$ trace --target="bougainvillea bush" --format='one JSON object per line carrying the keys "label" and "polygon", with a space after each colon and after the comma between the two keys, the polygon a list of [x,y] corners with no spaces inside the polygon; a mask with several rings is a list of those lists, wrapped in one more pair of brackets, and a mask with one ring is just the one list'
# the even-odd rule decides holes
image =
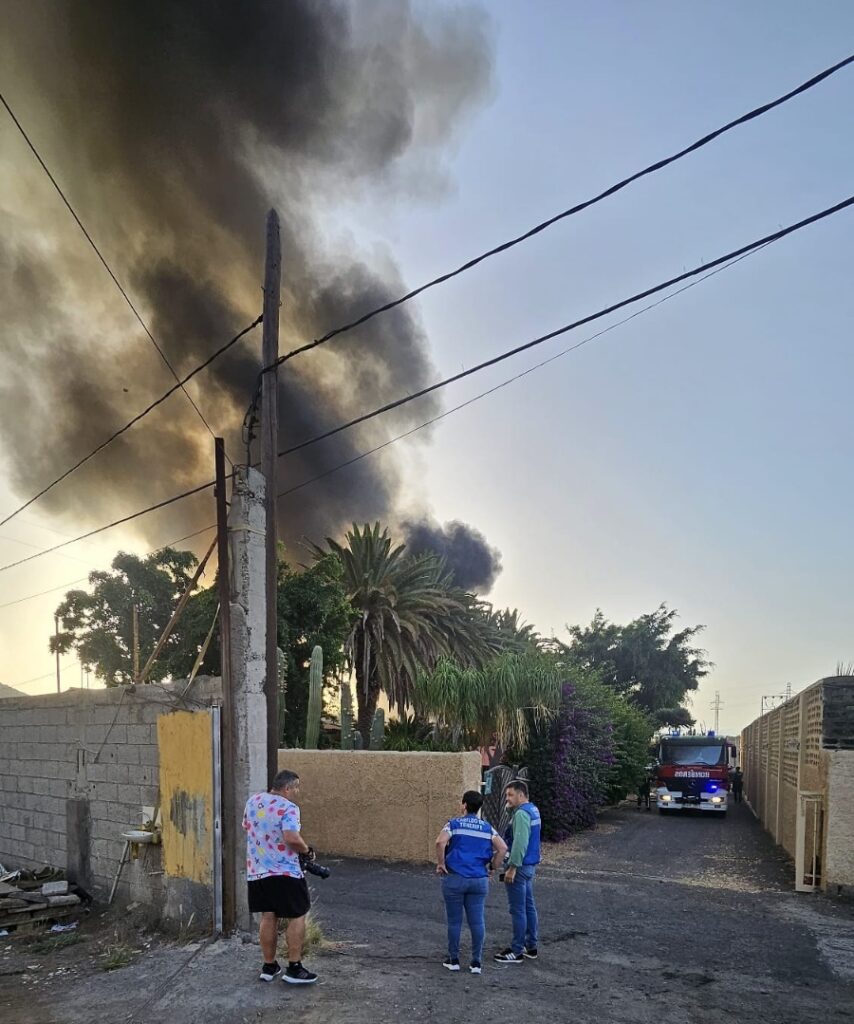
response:
{"label": "bougainvillea bush", "polygon": [[595,826],[597,808],[606,801],[610,773],[614,764],[614,732],[606,701],[588,687],[566,682],[562,685],[560,709],[553,722],[533,735],[525,755],[533,796],[543,816],[543,838],[558,841],[577,831]]}

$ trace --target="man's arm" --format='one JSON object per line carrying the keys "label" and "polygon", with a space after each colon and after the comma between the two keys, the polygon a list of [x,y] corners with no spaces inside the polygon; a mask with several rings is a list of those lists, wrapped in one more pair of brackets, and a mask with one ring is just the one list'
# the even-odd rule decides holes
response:
{"label": "man's arm", "polygon": [[507,852],[507,846],[503,839],[495,832],[493,832],[492,839],[493,856],[490,865],[490,869],[494,871],[498,869],[502,863]]}
{"label": "man's arm", "polygon": [[509,865],[505,874],[505,881],[512,883],[515,877],[516,869],[522,865],[530,839],[531,825],[529,816],[523,812],[515,812],[513,819],[513,839],[509,861]]}
{"label": "man's arm", "polygon": [[284,841],[290,849],[298,853],[305,854],[309,854],[309,848],[299,831],[291,830],[283,830],[282,834]]}
{"label": "man's arm", "polygon": [[445,857],[446,849],[451,837],[447,828],[443,828],[436,840],[436,873],[442,875],[449,874],[445,864]]}

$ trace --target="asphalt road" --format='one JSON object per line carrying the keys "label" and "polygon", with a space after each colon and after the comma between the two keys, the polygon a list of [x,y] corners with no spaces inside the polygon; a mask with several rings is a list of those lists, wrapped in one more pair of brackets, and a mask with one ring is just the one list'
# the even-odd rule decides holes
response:
{"label": "asphalt road", "polygon": [[[625,807],[605,814],[597,831],[548,850],[536,881],[541,920],[541,959],[512,967],[488,964],[482,977],[444,972],[444,914],[436,878],[427,868],[349,861],[333,863],[334,877],[315,883],[316,914],[332,947],[306,960],[322,977],[311,990],[255,982],[258,946],[231,941],[208,946],[154,949],[128,968],[103,975],[79,965],[73,973],[26,984],[18,975],[17,1017],[9,999],[11,978],[0,978],[0,1016],[10,1024],[159,1021],[163,1024],[261,1022],[385,1022],[532,1020],[674,1024],[806,1024],[854,1019],[854,907],[820,896],[793,894],[789,866],[743,806],[723,820],[691,815],[666,817]],[[507,945],[509,928],[505,893],[496,883],[487,903],[487,949]]]}

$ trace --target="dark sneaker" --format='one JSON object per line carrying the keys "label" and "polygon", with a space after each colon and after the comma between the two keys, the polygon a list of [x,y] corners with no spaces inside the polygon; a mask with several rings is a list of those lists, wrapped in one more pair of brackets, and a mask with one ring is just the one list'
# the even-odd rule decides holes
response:
{"label": "dark sneaker", "polygon": [[538,958],[538,951],[535,947],[530,949],[525,949],[523,953],[524,958],[535,960]]}
{"label": "dark sneaker", "polygon": [[314,984],[317,980],[317,975],[307,970],[300,962],[296,964],[289,965],[282,977],[283,982],[291,984]]}
{"label": "dark sneaker", "polygon": [[264,964],[259,975],[259,979],[264,982],[272,982],[281,972],[281,968],[277,961],[271,964]]}
{"label": "dark sneaker", "polygon": [[460,964],[458,959],[452,959],[449,957],[445,959],[442,965],[445,969],[454,972],[460,972]]}
{"label": "dark sneaker", "polygon": [[495,955],[494,960],[499,963],[513,964],[518,963],[520,964],[524,962],[524,955],[513,953],[512,949],[507,949]]}
{"label": "dark sneaker", "polygon": [[470,964],[470,973],[474,975],[478,975],[482,974],[482,963],[475,961]]}

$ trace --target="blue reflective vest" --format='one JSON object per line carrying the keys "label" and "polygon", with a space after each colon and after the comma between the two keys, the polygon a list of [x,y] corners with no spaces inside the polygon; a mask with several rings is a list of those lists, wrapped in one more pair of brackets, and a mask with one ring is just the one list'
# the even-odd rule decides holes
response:
{"label": "blue reflective vest", "polygon": [[[541,817],[538,809],[531,801],[519,806],[514,813],[514,820],[516,814],[522,812],[526,813],[530,820],[530,835],[528,845],[522,863],[525,867],[538,864],[541,858]],[[512,820],[506,831],[504,838],[509,850],[512,850],[513,834]]]}
{"label": "blue reflective vest", "polygon": [[488,873],[488,865],[493,856],[492,838],[495,832],[490,824],[473,815],[451,819],[445,827],[451,838],[446,849],[445,864],[449,871],[462,877],[475,878],[486,877]]}

